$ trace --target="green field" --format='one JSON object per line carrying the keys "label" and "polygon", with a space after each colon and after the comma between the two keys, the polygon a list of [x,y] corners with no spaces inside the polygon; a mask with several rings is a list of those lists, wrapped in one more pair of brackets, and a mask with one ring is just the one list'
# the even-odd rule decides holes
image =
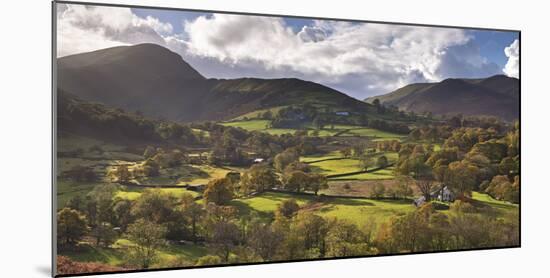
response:
{"label": "green field", "polygon": [[57,183],[57,208],[63,208],[68,201],[72,198],[76,196],[84,196],[90,192],[99,183],[76,183],[68,181],[64,181],[58,180]]}
{"label": "green field", "polygon": [[[134,243],[126,239],[119,239],[108,248],[94,246],[86,244],[81,244],[78,250],[72,251],[61,251],[59,255],[67,256],[76,261],[88,262],[91,261],[102,263],[115,266],[123,266],[127,252],[126,250]],[[180,266],[183,261],[187,265],[194,265],[197,259],[207,254],[207,250],[205,247],[194,245],[168,245],[158,251],[159,259],[159,263],[153,265],[152,267],[171,267],[170,262]]]}
{"label": "green field", "polygon": [[[360,171],[362,170],[359,159],[353,158],[344,158],[337,152],[332,152],[325,155],[319,156],[307,156],[300,159],[303,162],[309,163],[313,170],[326,175],[336,175]],[[393,168],[390,168],[379,170],[375,172],[358,174],[344,177],[330,178],[335,180],[346,179],[368,180],[389,179],[394,178],[393,173]],[[388,152],[384,153],[376,154],[373,159],[383,155],[387,157],[390,163],[396,161],[398,157],[398,154],[394,152]]]}
{"label": "green field", "polygon": [[261,117],[265,112],[270,111],[271,111],[272,115],[275,115],[283,108],[288,106],[279,106],[277,107],[273,107],[268,109],[264,109],[258,110],[244,114],[233,119],[236,120],[257,119]]}
{"label": "green field", "polygon": [[365,136],[372,137],[375,139],[380,139],[391,140],[393,139],[398,140],[402,138],[407,137],[406,136],[388,132],[378,130],[370,128],[355,128],[344,134],[350,136]]}
{"label": "green field", "polygon": [[292,134],[297,130],[293,129],[270,128],[268,128],[269,120],[249,120],[245,121],[236,121],[221,123],[222,125],[226,126],[239,127],[249,131],[260,131],[268,133],[273,135]]}
{"label": "green field", "polygon": [[302,156],[300,157],[300,161],[306,163],[314,161],[329,159],[336,158],[341,158],[342,156],[339,151],[332,151],[332,152],[325,154],[314,155]]}
{"label": "green field", "polygon": [[356,159],[346,158],[342,159],[334,160],[329,160],[312,163],[310,165],[314,170],[325,175],[333,175],[346,173],[360,171],[362,170],[360,166],[360,161]]}
{"label": "green field", "polygon": [[[392,216],[399,216],[416,209],[412,204],[410,200],[380,200],[356,198],[330,198],[316,206],[310,205],[316,202],[314,196],[296,195],[290,193],[270,192],[266,192],[250,198],[232,200],[232,204],[238,207],[242,214],[248,214],[254,211],[263,217],[268,218],[273,217],[278,205],[285,200],[291,198],[295,199],[302,208],[324,217],[335,217],[341,219],[347,219],[361,226],[371,221],[379,224],[389,220]],[[517,212],[519,206],[508,203],[495,200],[486,194],[474,192],[473,198],[493,208],[504,210],[500,213],[507,214]]]}
{"label": "green field", "polygon": [[[135,200],[141,196],[143,191],[147,189],[129,189],[121,187],[116,193],[115,198],[118,198],[130,200]],[[182,188],[161,188],[160,191],[164,193],[171,194],[176,197],[180,197],[185,194],[189,194],[193,196],[193,197],[197,197],[200,193]]]}
{"label": "green field", "polygon": [[[348,131],[339,136],[354,136],[371,137],[375,140],[400,140],[406,136],[397,134],[360,126],[344,125],[334,125],[334,128],[328,125],[318,131],[320,137],[332,136],[343,131]],[[275,128],[268,128],[270,121],[268,120],[255,119],[249,120],[242,120],[242,117],[239,117],[240,120],[222,123],[221,124],[225,126],[239,127],[251,131],[260,131],[275,135],[279,135],[287,133],[293,134],[297,129]],[[303,126],[310,130],[310,134],[314,130],[312,126]]]}
{"label": "green field", "polygon": [[286,199],[294,198],[300,206],[307,210],[324,217],[336,217],[340,219],[346,219],[358,224],[363,225],[372,219],[374,222],[380,223],[387,220],[394,215],[399,215],[416,209],[409,201],[381,200],[337,198],[331,198],[317,206],[310,206],[314,209],[309,209],[308,205],[315,202],[315,196],[294,195],[287,193],[283,193],[267,192],[251,198],[234,200],[233,204],[237,206],[245,214],[255,211],[260,215],[266,217],[273,217],[274,212],[279,204]]}
{"label": "green field", "polygon": [[364,173],[353,175],[348,176],[331,178],[331,180],[383,180],[396,178],[395,177],[393,173],[393,167],[387,167],[389,168],[382,169],[374,172]]}

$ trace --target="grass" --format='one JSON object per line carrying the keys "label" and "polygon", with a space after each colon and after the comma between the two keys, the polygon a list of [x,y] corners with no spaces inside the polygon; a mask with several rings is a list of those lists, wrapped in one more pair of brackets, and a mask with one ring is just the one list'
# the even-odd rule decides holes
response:
{"label": "grass", "polygon": [[[135,200],[140,197],[145,189],[124,189],[122,188],[116,192],[115,197],[116,198],[118,198],[130,200]],[[184,188],[160,188],[159,190],[164,193],[171,194],[174,196],[179,198],[185,194],[189,194],[193,196],[194,197],[198,197],[199,193],[194,191],[188,190]]]}
{"label": "grass", "polygon": [[[325,175],[331,175],[348,173],[352,172],[361,171],[360,161],[358,159],[352,158],[333,159],[334,158],[341,158],[338,152],[332,152],[323,156],[309,156],[301,159],[302,162],[309,162],[315,172],[317,171]],[[359,174],[351,176],[340,177],[334,179],[359,179],[363,180],[378,179],[389,179],[394,178],[393,173],[393,168],[389,168],[380,170],[375,172]],[[390,162],[396,161],[398,157],[398,154],[394,152],[387,152],[375,156],[374,159],[382,155],[386,156]],[[332,159],[334,160],[329,160],[321,161],[324,159]]]}
{"label": "grass", "polygon": [[[59,255],[67,256],[73,260],[84,262],[97,262],[115,266],[122,266],[126,261],[125,256],[127,253],[126,249],[134,245],[132,242],[122,238],[118,240],[108,248],[94,246],[87,244],[81,244],[77,250],[69,251],[60,251]],[[169,244],[158,251],[159,263],[153,265],[152,267],[166,267],[165,263],[184,261],[191,265],[195,263],[198,258],[207,255],[207,250],[205,247],[196,245],[181,245]]]}
{"label": "grass", "polygon": [[69,181],[59,180],[57,182],[57,208],[63,208],[70,199],[78,195],[84,196],[90,192],[99,183],[78,183]]}
{"label": "grass", "polygon": [[[382,200],[359,199],[337,198],[330,198],[327,202],[323,202],[321,206],[316,206],[310,211],[316,214],[325,217],[336,217],[340,219],[347,219],[361,226],[372,220],[377,223],[381,223],[396,215],[400,215],[410,211],[414,210],[414,206],[408,201]],[[247,214],[254,211],[264,217],[272,217],[279,204],[287,199],[294,198],[299,205],[307,209],[309,203],[315,200],[314,196],[295,195],[288,193],[268,192],[250,198],[233,200],[232,205],[236,206],[240,209],[242,214]]]}
{"label": "grass", "polygon": [[288,106],[277,106],[279,107],[274,107],[267,109],[255,110],[257,111],[250,112],[235,118],[234,120],[235,120],[256,119],[261,117],[265,112],[270,111],[271,111],[272,115],[275,115],[283,108]]}
{"label": "grass", "polygon": [[519,205],[504,201],[497,200],[493,198],[489,195],[484,193],[476,192],[472,192],[472,199],[482,202],[494,208],[495,208],[507,211],[517,210],[519,207]]}
{"label": "grass", "polygon": [[236,121],[223,123],[221,124],[225,126],[238,127],[251,131],[265,130],[269,124],[269,120],[248,120],[246,121]]}
{"label": "grass", "polygon": [[353,175],[341,177],[331,178],[331,180],[383,180],[396,178],[395,177],[393,173],[393,167],[389,167],[384,169],[383,169],[373,172]]}
{"label": "grass", "polygon": [[[350,130],[347,132],[342,134],[341,136],[357,136],[372,137],[377,140],[380,139],[387,140],[392,139],[399,140],[406,136],[388,132],[386,132],[370,128],[360,126],[344,125],[334,125],[333,130],[331,125],[326,125],[324,129],[319,130],[319,136],[323,137],[326,136],[333,136],[337,133],[346,130]],[[260,131],[269,133],[273,135],[279,135],[287,133],[293,134],[297,129],[273,128],[268,128],[270,121],[268,120],[255,119],[249,120],[243,120],[244,117],[239,117],[237,121],[226,122],[221,124],[225,126],[239,127],[251,131]],[[312,132],[311,126],[304,126],[306,127],[310,127],[310,136]]]}
{"label": "grass", "polygon": [[288,133],[292,134],[297,130],[293,129],[271,128],[266,128],[269,124],[269,120],[248,120],[244,121],[237,121],[222,123],[221,124],[225,126],[239,127],[244,129],[248,131],[260,131],[268,133],[274,135],[280,135]]}
{"label": "grass", "polygon": [[345,159],[331,160],[322,161],[309,164],[313,167],[313,170],[326,175],[332,175],[358,171],[362,170],[360,166],[360,161],[356,159],[346,158]]}
{"label": "grass", "polygon": [[346,135],[351,136],[365,136],[372,137],[376,139],[393,140],[391,139],[399,140],[407,136],[403,135],[382,131],[370,128],[364,128],[358,127],[360,128],[355,128],[346,133]]}
{"label": "grass", "polygon": [[312,155],[304,156],[300,157],[300,161],[303,162],[309,162],[327,159],[337,158],[341,158],[342,156],[339,151],[332,151],[332,152],[325,154]]}
{"label": "grass", "polygon": [[215,167],[206,165],[202,165],[204,166],[193,166],[194,168],[198,168],[198,169],[203,172],[208,176],[193,177],[189,179],[181,179],[179,184],[184,183],[195,185],[200,184],[206,184],[210,181],[214,179],[225,178],[226,174],[230,172],[230,170]]}

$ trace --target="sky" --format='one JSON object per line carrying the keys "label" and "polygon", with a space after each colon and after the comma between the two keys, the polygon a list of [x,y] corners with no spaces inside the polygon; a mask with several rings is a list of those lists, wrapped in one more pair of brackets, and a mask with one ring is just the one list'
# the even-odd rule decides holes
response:
{"label": "sky", "polygon": [[401,25],[278,17],[257,16],[151,9],[57,4],[57,53],[59,57],[116,46],[144,43],[154,43],[164,46],[177,53],[203,75],[210,78],[235,78],[246,77],[269,78],[299,78],[323,84],[359,99],[387,93],[411,83],[426,82],[437,82],[447,78],[481,78],[501,74],[517,78],[519,74],[519,38],[516,32],[411,26]]}

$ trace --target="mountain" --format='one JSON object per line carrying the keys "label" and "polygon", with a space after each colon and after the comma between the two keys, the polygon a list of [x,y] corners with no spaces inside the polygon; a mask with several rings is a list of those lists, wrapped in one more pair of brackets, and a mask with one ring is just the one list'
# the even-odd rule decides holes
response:
{"label": "mountain", "polygon": [[57,62],[58,76],[58,89],[76,96],[83,100],[96,102],[130,111],[138,111],[147,116],[180,121],[213,120],[225,120],[254,111],[277,106],[308,103],[324,105],[351,110],[368,110],[371,106],[335,90],[319,84],[294,78],[276,79],[243,78],[237,79],[207,79],[194,69],[177,54],[161,46],[154,44],[140,44],[132,46],[121,46],[58,58]]}
{"label": "mountain", "polygon": [[429,112],[436,114],[444,114],[483,115],[497,116],[507,120],[513,120],[519,118],[519,102],[520,98],[519,87],[519,79],[509,77],[502,75],[496,75],[491,77],[479,79],[447,79],[437,83],[417,83],[408,85],[384,95],[376,96],[365,99],[366,102],[371,103],[376,99],[386,106],[397,106],[400,110],[413,111],[418,113]]}

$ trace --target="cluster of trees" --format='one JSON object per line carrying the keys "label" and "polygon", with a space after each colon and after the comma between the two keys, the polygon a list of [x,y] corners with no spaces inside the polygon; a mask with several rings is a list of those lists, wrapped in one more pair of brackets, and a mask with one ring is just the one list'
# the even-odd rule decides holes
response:
{"label": "cluster of trees", "polygon": [[441,140],[441,138],[448,138],[452,131],[452,127],[447,125],[437,125],[435,126],[427,126],[419,127],[412,129],[408,136],[410,140],[416,141],[419,140],[424,140],[428,142],[437,142]]}
{"label": "cluster of trees", "polygon": [[[449,213],[439,212],[429,203],[419,209],[401,216],[397,216],[386,222],[377,223],[370,219],[361,227],[347,220],[322,217],[303,209],[294,199],[288,199],[279,204],[272,220],[267,220],[254,213],[244,215],[234,206],[217,204],[210,202],[200,205],[187,195],[178,198],[154,190],[146,192],[135,201],[127,201],[128,217],[133,219],[122,230],[122,235],[134,243],[129,251],[125,268],[146,268],[158,263],[158,250],[171,239],[178,238],[203,242],[209,250],[209,255],[199,258],[194,264],[203,265],[340,257],[408,252],[435,251],[519,245],[519,238],[517,218],[500,219],[488,208],[476,207],[469,203],[458,201],[452,204]],[[61,244],[74,244],[87,233],[89,218],[74,208],[65,208],[58,212],[58,221],[60,226],[71,232],[71,241],[66,239],[69,235],[65,233],[59,234]],[[93,266],[82,266],[61,257],[64,273],[77,273],[73,268],[86,269]],[[114,201],[115,208],[119,201]]]}
{"label": "cluster of trees", "polygon": [[99,185],[83,199],[77,196],[69,200],[65,207],[57,212],[58,244],[60,249],[72,248],[85,237],[93,240],[90,244],[107,248],[122,236],[133,242],[127,254],[127,267],[147,268],[156,262],[157,250],[165,245],[167,241],[175,241],[185,239],[196,241],[200,239],[198,235],[198,226],[199,218],[204,212],[203,207],[197,203],[192,195],[186,194],[178,198],[170,194],[165,194],[158,190],[146,190],[134,201],[125,199],[115,198],[117,189],[114,185],[108,184],[106,185]]}
{"label": "cluster of trees", "polygon": [[[183,124],[164,121],[154,120],[145,117],[140,113],[131,113],[120,109],[110,108],[102,104],[86,102],[79,99],[65,92],[58,92],[58,122],[60,130],[69,132],[88,133],[95,131],[94,136],[102,135],[121,140],[129,140],[128,139],[153,142],[163,142],[167,141],[182,144],[192,145],[203,144],[189,126]],[[96,132],[100,130],[100,135]]]}
{"label": "cluster of trees", "polygon": [[302,105],[292,106],[281,108],[273,118],[271,122],[271,126],[275,128],[293,128],[300,127],[306,122],[311,122],[315,121],[318,127],[322,128],[324,122],[317,110],[314,106],[307,104]]}
{"label": "cluster of trees", "polygon": [[418,209],[403,216],[394,218],[380,226],[376,239],[376,245],[381,253],[416,252],[452,250],[506,246],[517,246],[519,242],[518,218],[517,214],[504,220],[497,218],[489,208],[477,208],[469,203],[456,200],[450,207],[450,213],[446,214],[435,210],[432,204],[428,203]]}
{"label": "cluster of trees", "polygon": [[126,183],[133,179],[143,177],[155,177],[160,175],[160,170],[176,167],[189,162],[187,154],[183,151],[179,149],[165,150],[161,148],[156,148],[149,146],[145,149],[144,154],[145,159],[143,162],[136,165],[131,169],[129,168],[127,164],[120,164],[107,172],[107,176],[112,182]]}
{"label": "cluster of trees", "polygon": [[408,134],[410,131],[408,125],[398,122],[394,122],[377,119],[370,119],[372,120],[368,120],[366,124],[362,124],[369,127],[380,130],[394,133],[403,134]]}
{"label": "cluster of trees", "polygon": [[313,192],[316,196],[320,190],[328,188],[328,183],[327,178],[323,175],[311,172],[307,164],[296,161],[290,163],[278,174],[276,170],[266,163],[258,164],[253,165],[239,177],[227,177],[210,181],[206,186],[203,196],[206,201],[214,203],[218,205],[228,205],[233,198],[241,196],[247,196],[275,189],[294,192],[302,192],[306,191]]}
{"label": "cluster of trees", "polygon": [[384,140],[382,141],[378,141],[377,144],[377,149],[380,151],[384,152],[386,151],[399,152],[401,148],[401,142],[397,140]]}
{"label": "cluster of trees", "polygon": [[[434,152],[432,144],[427,147],[423,144],[402,144],[399,153],[399,157],[395,170],[398,174],[411,176],[416,180],[416,184],[426,199],[430,200],[430,194],[436,184],[444,184],[458,196],[468,195],[473,190],[484,191],[490,194],[495,198],[512,202],[519,202],[519,151],[519,136],[517,124],[506,133],[498,133],[494,127],[485,128],[475,127],[462,127],[454,129],[444,141],[442,148]],[[416,132],[422,129],[415,129],[411,133]]]}
{"label": "cluster of trees", "polygon": [[241,128],[231,127],[226,127],[219,125],[206,127],[211,128],[210,133],[210,139],[213,143],[211,152],[209,158],[209,163],[217,165],[229,164],[230,165],[249,165],[254,157],[261,157],[265,159],[271,158],[289,148],[293,148],[300,154],[304,155],[314,153],[318,150],[314,147],[323,139],[315,137],[308,137],[307,130],[297,130],[295,134],[284,134],[279,136],[257,131],[253,132],[249,132]]}

